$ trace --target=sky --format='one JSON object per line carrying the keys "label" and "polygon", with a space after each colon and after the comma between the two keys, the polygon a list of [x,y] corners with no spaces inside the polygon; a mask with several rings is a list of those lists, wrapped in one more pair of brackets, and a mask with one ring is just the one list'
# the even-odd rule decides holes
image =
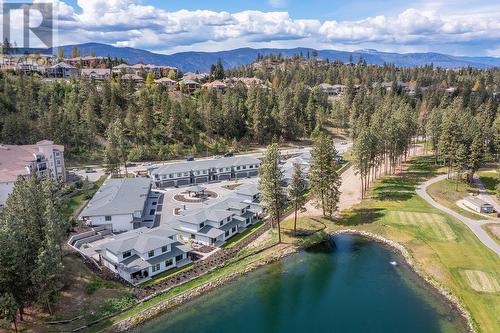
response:
{"label": "sky", "polygon": [[[210,0],[34,0],[40,2],[54,1],[56,14],[56,45],[98,42],[119,46],[128,46],[168,54],[184,51],[216,51],[247,47],[259,48],[270,47],[286,48],[305,47],[354,51],[362,49],[373,49],[390,52],[437,52],[458,55],[483,56],[500,56],[500,1],[430,0],[399,1],[363,0]],[[16,31],[11,22],[11,31]]]}

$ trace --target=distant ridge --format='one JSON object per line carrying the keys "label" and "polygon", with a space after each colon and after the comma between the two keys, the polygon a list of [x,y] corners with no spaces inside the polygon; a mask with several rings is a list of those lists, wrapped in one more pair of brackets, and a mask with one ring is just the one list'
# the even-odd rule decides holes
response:
{"label": "distant ridge", "polygon": [[[150,63],[158,65],[169,65],[177,67],[185,71],[208,71],[211,65],[220,57],[225,68],[230,68],[254,62],[258,54],[264,55],[281,53],[285,58],[302,53],[305,57],[308,52],[312,54],[312,49],[308,48],[279,49],[275,48],[264,48],[260,49],[242,48],[227,51],[209,52],[184,52],[167,55],[159,54],[144,50],[127,47],[119,47],[98,43],[75,44],[79,50],[83,50],[85,55],[89,55],[91,49],[99,56],[108,56],[122,58],[130,63]],[[398,53],[382,52],[370,49],[351,52],[332,50],[318,50],[318,59],[347,62],[351,54],[354,62],[361,56],[367,63],[380,65],[388,63],[401,67],[413,67],[433,64],[435,67],[450,68],[471,67],[483,69],[500,66],[500,58],[492,57],[478,57],[456,56],[430,52],[426,53]],[[56,54],[58,47],[50,49],[30,49],[42,53],[49,53]],[[71,54],[72,44],[63,46],[66,55]]]}

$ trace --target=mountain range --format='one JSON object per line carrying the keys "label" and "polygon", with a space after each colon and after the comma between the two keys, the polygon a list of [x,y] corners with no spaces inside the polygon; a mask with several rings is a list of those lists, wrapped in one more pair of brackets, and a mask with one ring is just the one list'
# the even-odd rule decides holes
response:
{"label": "mountain range", "polygon": [[[184,71],[197,71],[204,72],[210,70],[210,65],[215,63],[219,57],[226,69],[250,63],[254,61],[258,55],[281,54],[286,57],[298,54],[312,54],[313,49],[307,48],[279,49],[275,48],[263,48],[259,49],[243,48],[225,51],[211,52],[184,52],[167,55],[129,47],[117,47],[100,43],[86,43],[74,45],[85,55],[89,55],[92,49],[97,56],[108,56],[122,58],[131,64],[140,63],[147,63],[159,65],[168,65],[177,67]],[[494,57],[455,56],[431,52],[423,53],[400,53],[382,52],[375,50],[370,49],[351,52],[332,50],[318,50],[318,59],[347,62],[351,55],[354,63],[361,57],[369,64],[381,65],[385,63],[389,63],[401,67],[414,67],[432,64],[436,67],[448,68],[471,67],[483,69],[500,66],[500,58]],[[58,47],[46,49],[31,49],[30,52],[50,53],[57,54]],[[72,44],[63,46],[66,55],[71,54]]]}

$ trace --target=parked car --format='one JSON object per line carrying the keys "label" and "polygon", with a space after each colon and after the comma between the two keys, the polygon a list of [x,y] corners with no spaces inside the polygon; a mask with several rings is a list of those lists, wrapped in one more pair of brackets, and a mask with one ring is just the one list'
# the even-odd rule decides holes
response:
{"label": "parked car", "polygon": [[214,155],[213,158],[214,159],[219,159],[223,156],[218,155]]}
{"label": "parked car", "polygon": [[85,173],[94,173],[98,172],[94,169],[89,168],[85,170]]}
{"label": "parked car", "polygon": [[140,165],[142,166],[150,166],[153,164],[150,162],[145,162]]}
{"label": "parked car", "polygon": [[224,155],[224,157],[233,157],[234,155],[234,153],[230,152],[226,152]]}
{"label": "parked car", "polygon": [[343,141],[339,144],[343,145],[347,145],[347,142],[345,141]]}
{"label": "parked car", "polygon": [[194,157],[192,156],[188,156],[186,159],[186,161],[194,161]]}

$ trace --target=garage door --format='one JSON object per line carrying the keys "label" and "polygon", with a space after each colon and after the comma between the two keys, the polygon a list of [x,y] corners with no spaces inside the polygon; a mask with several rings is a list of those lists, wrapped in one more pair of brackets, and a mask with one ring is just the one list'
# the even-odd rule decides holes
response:
{"label": "garage door", "polygon": [[254,171],[250,171],[249,174],[250,177],[253,177],[258,175],[258,171],[256,170]]}
{"label": "garage door", "polygon": [[249,175],[245,172],[239,172],[241,173],[237,173],[236,176],[238,178],[245,178]]}
{"label": "garage door", "polygon": [[200,183],[207,183],[208,181],[208,177],[200,177],[195,179],[195,183],[199,184]]}
{"label": "garage door", "polygon": [[230,175],[228,174],[223,174],[225,175],[220,175],[219,178],[220,181],[226,180],[230,180]]}
{"label": "garage door", "polygon": [[177,181],[177,184],[178,186],[187,185],[189,184],[189,180],[187,179],[181,179]]}
{"label": "garage door", "polygon": [[164,181],[161,183],[161,187],[171,187],[175,186],[175,185],[174,181]]}

